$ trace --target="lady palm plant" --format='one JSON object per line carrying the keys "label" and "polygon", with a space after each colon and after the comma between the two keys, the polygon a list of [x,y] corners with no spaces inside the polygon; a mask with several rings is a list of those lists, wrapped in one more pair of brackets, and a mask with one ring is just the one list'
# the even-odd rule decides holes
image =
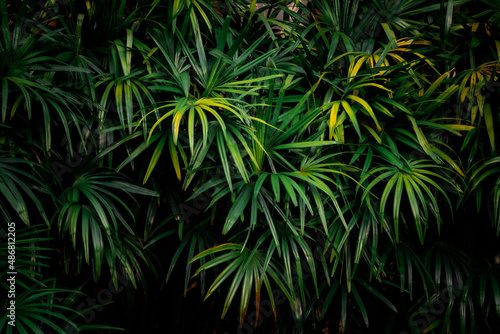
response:
{"label": "lady palm plant", "polygon": [[[117,289],[119,273],[124,273],[132,283],[121,298],[155,303],[175,291],[190,302],[190,313],[203,308],[240,319],[226,330],[239,326],[265,332],[277,326],[284,332],[378,330],[416,332],[494,332],[499,319],[498,264],[496,260],[499,226],[498,107],[494,100],[499,61],[496,4],[479,1],[253,1],[114,1],[110,4],[74,1],[42,7],[24,0],[16,17],[13,4],[0,0],[2,18],[0,52],[2,123],[0,129],[0,207],[4,220],[27,224],[44,223],[43,238],[30,253],[35,260],[43,251],[59,259],[32,273],[23,269],[23,313],[19,313],[23,328],[37,332],[64,329],[66,325],[84,330],[83,310],[73,311],[79,292],[90,292],[108,278]],[[220,323],[199,321],[174,327],[188,330],[222,332]],[[50,10],[56,14],[29,34],[23,34],[23,16],[48,19]],[[134,324],[119,321],[106,312],[109,327],[136,328]],[[190,290],[199,288],[207,302],[198,307]],[[82,281],[93,276],[87,287],[74,283],[64,290],[61,282]],[[105,306],[127,312],[135,310],[133,304]],[[148,330],[156,330],[160,323],[152,319]],[[439,303],[443,310],[428,315]],[[149,285],[158,293],[147,294]]]}
{"label": "lady palm plant", "polygon": [[[20,227],[16,229],[15,256],[15,318],[9,317],[9,312],[5,313],[0,320],[0,329],[6,333],[42,333],[55,331],[62,332],[99,328],[118,329],[113,327],[100,325],[78,325],[78,318],[83,318],[83,314],[87,309],[76,310],[77,296],[82,295],[81,288],[76,286],[70,289],[58,285],[56,276],[51,273],[50,264],[51,257],[47,255],[53,250],[48,246],[51,238],[47,237],[49,231],[46,225],[34,225],[29,227]],[[2,256],[2,271],[0,275],[2,279],[2,292],[12,291],[11,285],[7,284],[7,278],[13,278],[11,271],[7,265],[7,257],[9,246],[7,239],[2,241],[0,248]],[[3,307],[7,308],[9,300],[5,299]],[[15,326],[9,325],[14,320]]]}
{"label": "lady palm plant", "polygon": [[[22,17],[15,20],[11,28],[6,4],[3,0],[1,6],[2,24],[2,44],[0,48],[0,65],[2,76],[2,124],[11,119],[18,127],[30,128],[30,135],[36,136],[43,150],[47,151],[52,148],[53,133],[58,123],[63,128],[65,135],[71,141],[70,130],[73,126],[78,128],[82,116],[77,110],[79,103],[77,98],[54,82],[54,72],[59,71],[75,71],[86,72],[87,70],[69,66],[54,59],[51,55],[55,48],[49,37],[52,33],[41,35],[32,35],[24,38],[22,34]],[[43,123],[42,127],[31,129],[32,125],[30,121]]]}

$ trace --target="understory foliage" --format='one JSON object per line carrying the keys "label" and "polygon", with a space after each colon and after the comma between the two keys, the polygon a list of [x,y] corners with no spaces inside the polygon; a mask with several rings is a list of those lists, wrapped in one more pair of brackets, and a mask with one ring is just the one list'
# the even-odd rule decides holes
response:
{"label": "understory foliage", "polygon": [[[16,224],[16,328],[8,325],[7,300],[2,297],[1,333],[106,333],[123,327],[131,332],[230,333],[335,333],[497,333],[500,326],[500,93],[500,1],[482,0],[354,0],[266,1],[154,0],[90,0],[14,1],[0,0],[0,157],[1,275],[2,296],[8,295],[7,222]],[[97,305],[85,298],[99,296]]]}

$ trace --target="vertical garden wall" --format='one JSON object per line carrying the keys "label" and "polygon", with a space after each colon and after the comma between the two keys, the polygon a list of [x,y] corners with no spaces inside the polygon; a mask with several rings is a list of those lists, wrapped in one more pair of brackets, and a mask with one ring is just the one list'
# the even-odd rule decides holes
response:
{"label": "vertical garden wall", "polygon": [[271,1],[149,0],[39,0],[0,1],[0,197],[1,303],[0,332],[7,333],[278,333],[498,333],[500,326],[500,81],[500,1],[467,0],[350,0]]}

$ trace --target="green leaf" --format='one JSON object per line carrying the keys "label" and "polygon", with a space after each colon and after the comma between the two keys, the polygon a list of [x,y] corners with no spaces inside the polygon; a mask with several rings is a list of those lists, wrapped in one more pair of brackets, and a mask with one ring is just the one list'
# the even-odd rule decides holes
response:
{"label": "green leaf", "polygon": [[232,206],[228,213],[223,229],[222,233],[226,235],[243,213],[249,201],[252,196],[254,186],[251,184],[245,184]]}

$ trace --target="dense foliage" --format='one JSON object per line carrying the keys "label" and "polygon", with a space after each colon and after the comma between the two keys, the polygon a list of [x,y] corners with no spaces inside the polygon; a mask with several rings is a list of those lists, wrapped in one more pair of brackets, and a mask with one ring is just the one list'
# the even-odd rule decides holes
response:
{"label": "dense foliage", "polygon": [[[7,333],[107,333],[123,327],[130,333],[292,333],[369,333],[497,333],[500,325],[500,121],[498,73],[500,56],[500,0],[401,0],[221,1],[200,0],[0,1],[0,76],[1,80],[0,183],[2,313],[0,331]],[[16,328],[7,324],[7,230],[8,221],[16,225]]]}

